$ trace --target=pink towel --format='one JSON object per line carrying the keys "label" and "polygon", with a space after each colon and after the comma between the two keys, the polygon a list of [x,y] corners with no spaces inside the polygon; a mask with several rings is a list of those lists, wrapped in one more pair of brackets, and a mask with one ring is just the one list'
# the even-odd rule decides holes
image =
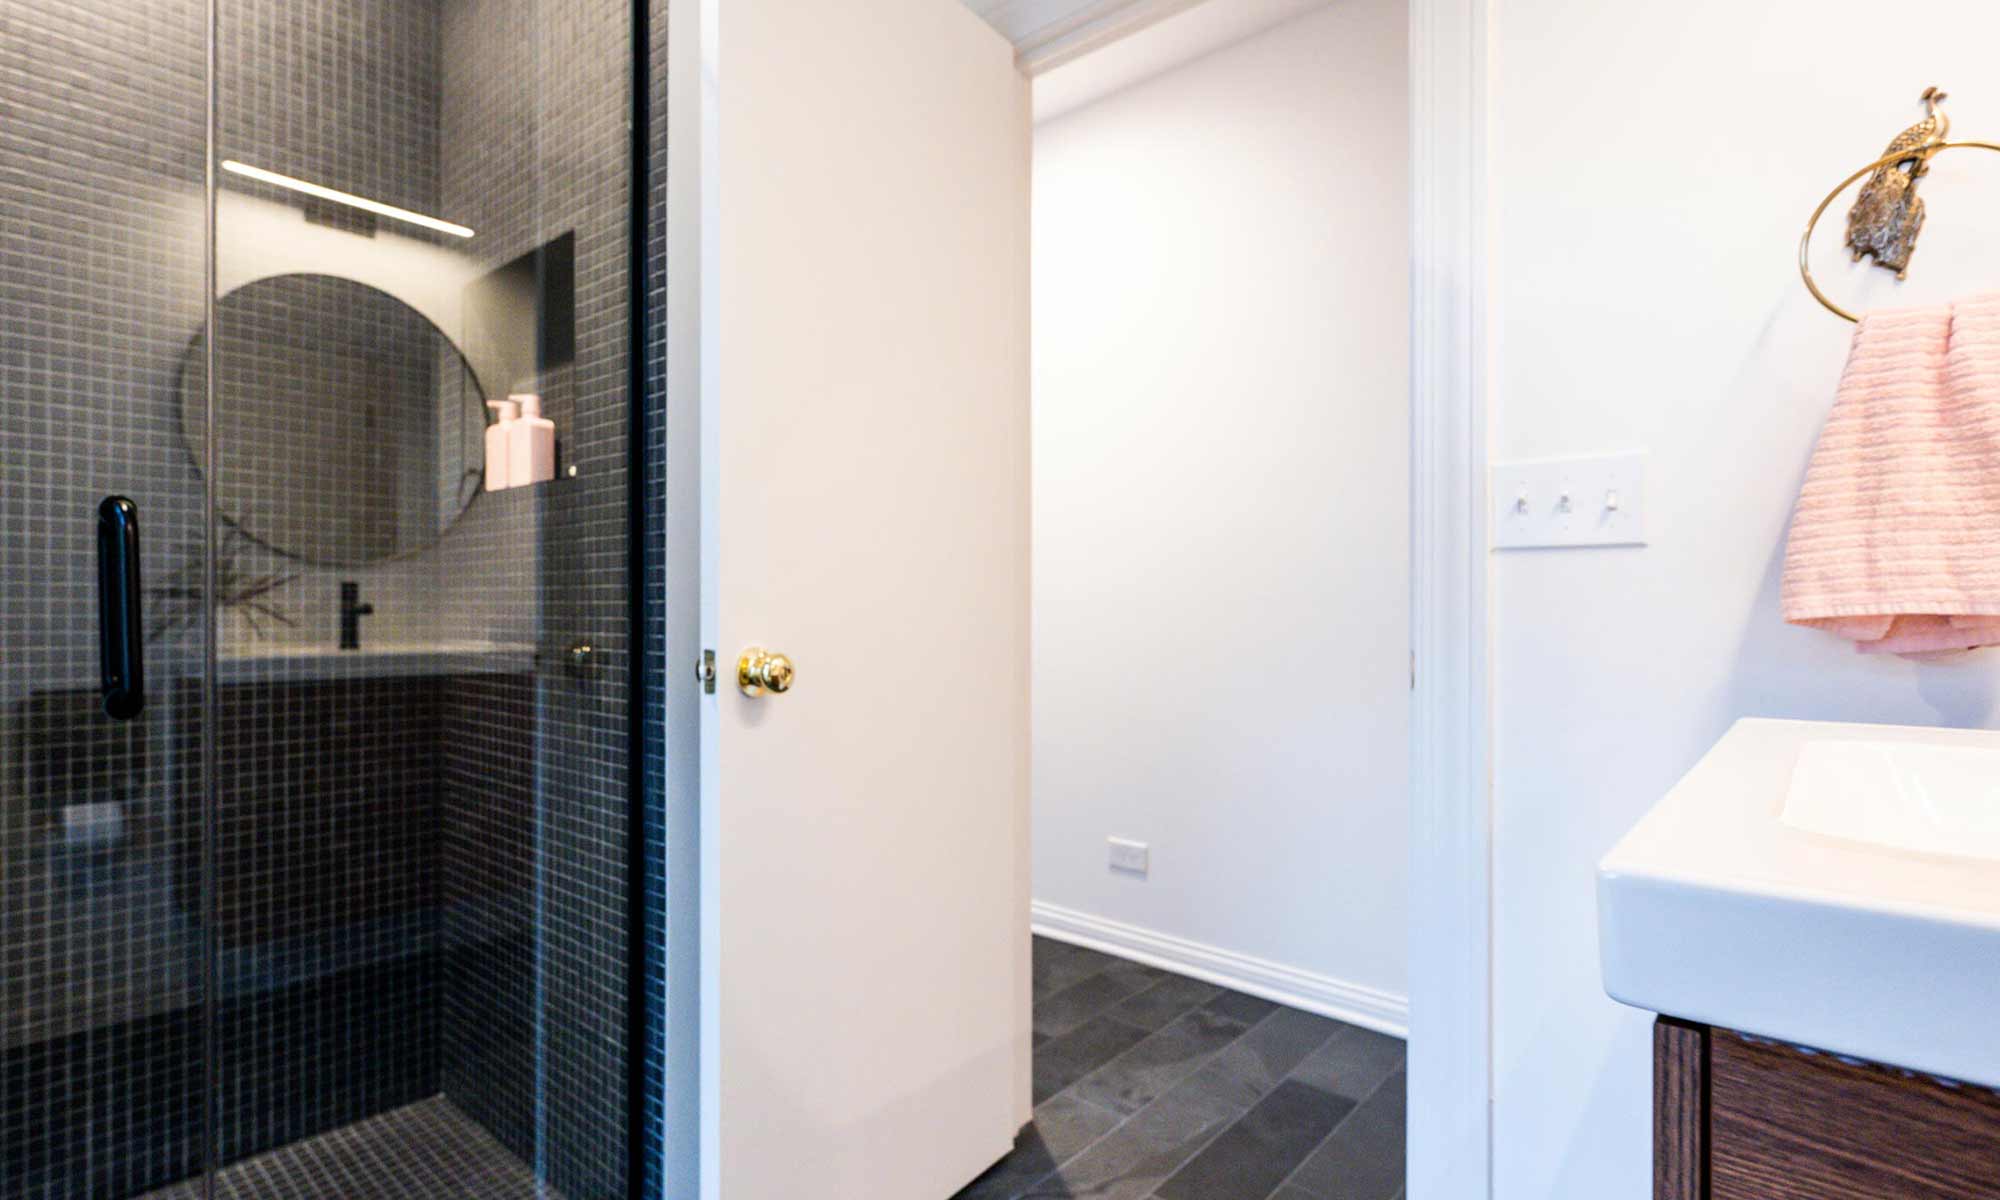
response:
{"label": "pink towel", "polygon": [[1795,511],[1784,566],[1781,604],[1785,620],[1853,639],[1861,651],[1929,657],[2000,643],[2000,293],[1941,306],[1870,313],[1859,321],[1836,399],[1814,453]]}

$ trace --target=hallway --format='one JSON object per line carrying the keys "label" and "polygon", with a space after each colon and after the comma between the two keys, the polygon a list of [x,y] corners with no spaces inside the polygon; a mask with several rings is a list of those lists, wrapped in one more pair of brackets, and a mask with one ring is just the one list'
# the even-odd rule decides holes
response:
{"label": "hallway", "polygon": [[1397,1039],[1066,943],[1038,937],[1034,945],[1034,1123],[1023,1132],[1013,1153],[960,1193],[954,1200],[1040,1200],[1081,1196],[1125,1200],[1395,1200],[1402,1195],[1404,1151],[1404,1044]]}

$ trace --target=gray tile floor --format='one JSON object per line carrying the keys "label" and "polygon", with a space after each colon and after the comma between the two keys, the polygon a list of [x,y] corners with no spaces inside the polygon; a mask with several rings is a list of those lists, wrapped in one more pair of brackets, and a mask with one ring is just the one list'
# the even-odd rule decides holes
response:
{"label": "gray tile floor", "polygon": [[1399,1200],[1403,1193],[1405,1101],[1403,1044],[1400,1040],[1079,947],[1037,937],[1034,947],[1034,1119],[1009,1155],[953,1200],[1017,1200],[1088,1197],[1109,1200]]}
{"label": "gray tile floor", "polygon": [[[218,1176],[215,1197],[222,1200],[562,1200],[557,1192],[537,1183],[532,1171],[441,1095],[228,1166]],[[201,1184],[193,1181],[147,1195],[143,1200],[201,1200]]]}

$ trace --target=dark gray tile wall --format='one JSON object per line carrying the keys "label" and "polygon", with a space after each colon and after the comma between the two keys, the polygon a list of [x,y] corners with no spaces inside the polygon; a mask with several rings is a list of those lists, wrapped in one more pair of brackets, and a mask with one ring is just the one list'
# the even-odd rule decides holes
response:
{"label": "dark gray tile wall", "polygon": [[[218,129],[216,155],[426,214],[439,214],[443,97],[442,26],[444,0],[216,0]],[[439,591],[447,580],[440,550],[354,568],[304,568],[294,559],[239,545],[236,564],[244,573],[289,575],[294,579],[270,598],[299,624],[257,637],[230,613],[220,623],[224,653],[266,640],[326,645],[336,637],[337,582],[355,579],[378,610],[367,623],[377,640],[418,641],[440,636],[439,610],[451,606]],[[239,502],[267,520],[300,507],[298,476],[321,467],[300,461],[297,431],[321,418],[302,410],[290,431],[265,440],[223,439],[220,450],[229,514]],[[286,212],[336,214],[348,211],[322,204],[310,209],[295,193],[235,175],[224,175],[216,229],[220,256],[256,268],[268,248],[247,234],[231,201],[243,196],[277,204]],[[456,240],[402,222],[374,221],[380,237],[448,247]],[[294,547],[321,561],[348,560],[346,539],[330,536]],[[223,398],[259,367],[241,352],[223,363]],[[316,335],[313,312],[302,308],[288,317],[302,346]],[[276,666],[267,677],[282,681],[287,668]]]}
{"label": "dark gray tile wall", "polygon": [[[180,442],[173,398],[177,360],[203,313],[204,17],[200,0],[135,5],[11,1],[0,5],[0,380],[9,442],[0,464],[0,958],[0,1193],[39,1200],[88,1200],[127,1195],[191,1165],[199,1040],[182,1015],[199,995],[188,965],[189,924],[172,891],[178,792],[189,764],[175,761],[174,728],[198,714],[178,711],[170,682],[195,664],[183,647],[161,646],[151,657],[155,698],[141,721],[112,730],[96,712],[95,505],[108,492],[137,501],[153,561],[202,540],[200,486]],[[64,822],[88,804],[116,805],[119,831],[92,844],[67,837]]]}
{"label": "dark gray tile wall", "polygon": [[644,874],[646,932],[655,952],[646,955],[643,1122],[645,1153],[641,1195],[650,1198],[665,1196],[665,1149],[668,1133],[666,928],[668,909],[665,725],[666,689],[671,674],[664,659],[666,608],[666,286],[668,17],[667,0],[648,0],[648,169],[646,209],[646,297],[643,497],[648,520],[645,535],[645,621],[641,690],[646,736],[641,749],[646,789],[641,818],[650,865]]}
{"label": "dark gray tile wall", "polygon": [[[424,213],[436,212],[439,193],[440,0],[218,0],[219,155]],[[247,181],[229,185],[276,197],[284,194]]]}
{"label": "dark gray tile wall", "polygon": [[[629,181],[631,8],[614,0],[445,0],[442,16],[441,207],[480,232],[471,250],[494,267],[566,233],[575,233],[575,359],[536,381],[559,440],[559,480],[529,493],[538,570],[530,593],[545,665],[514,703],[533,707],[531,734],[516,744],[533,754],[534,907],[453,905],[447,908],[444,1093],[542,1171],[571,1200],[624,1195],[627,1171],[627,961],[630,942],[626,853],[631,826],[627,771],[630,650],[627,565],[630,340],[627,324],[631,223]],[[474,524],[450,541],[447,575],[478,580],[482,563],[506,558],[511,529]],[[518,862],[488,869],[489,847],[469,844],[462,855],[447,851],[446,873],[456,887],[500,886]],[[517,1016],[545,1040],[538,1055],[482,1055],[474,1045],[495,1028],[510,1031]],[[448,727],[448,756],[467,754],[486,725],[475,704],[462,710],[466,724]],[[455,821],[463,808],[520,799],[453,789],[445,802]],[[568,667],[566,649],[581,641],[593,647],[592,664],[579,676]],[[477,763],[451,777],[481,779],[490,766]]]}
{"label": "dark gray tile wall", "polygon": [[[442,1088],[573,1200],[623,1194],[625,1169],[626,765],[627,208],[628,7],[603,0],[220,0],[220,154],[473,225],[475,260],[493,267],[569,229],[578,235],[576,363],[541,380],[573,479],[480,499],[434,552],[361,572],[314,570],[275,556],[246,555],[241,568],[298,575],[272,599],[304,617],[300,639],[326,641],[334,583],[351,576],[388,609],[372,625],[453,639],[533,641],[534,673],[320,689],[288,659],[238,673],[212,714],[233,770],[219,771],[224,1147],[234,1157],[289,1142]],[[9,451],[0,467],[0,987],[0,1197],[123,1198],[185,1175],[198,1164],[200,926],[186,875],[201,799],[198,632],[189,624],[152,646],[153,703],[142,721],[109,730],[94,712],[94,505],[116,491],[141,504],[151,580],[196,580],[204,544],[199,481],[180,428],[179,370],[203,317],[204,7],[200,1],[13,0],[0,4],[0,321],[0,394],[7,395]],[[120,832],[96,845],[64,838],[65,809],[115,803]],[[224,470],[282,490],[287,464],[226,446]],[[572,677],[562,651],[578,640],[597,647],[593,671]],[[225,653],[250,637],[239,621],[223,619]],[[292,204],[281,192],[231,179],[227,187]]]}
{"label": "dark gray tile wall", "polygon": [[[218,1031],[222,1161],[233,1162],[436,1094],[441,1080],[440,906],[442,706],[453,681],[439,676],[321,681],[308,658],[273,657],[235,665],[215,694],[213,780],[218,973],[226,1017]],[[426,213],[438,207],[440,46],[436,0],[217,0],[217,155]],[[270,639],[327,648],[334,634],[322,610],[341,579],[356,579],[378,610],[363,627],[369,643],[427,624],[414,609],[437,570],[433,554],[362,569],[310,566],[314,560],[350,560],[395,541],[394,512],[381,504],[347,505],[338,486],[306,482],[330,466],[309,434],[341,391],[297,392],[298,412],[262,424],[223,417],[217,446],[225,521],[242,510],[283,527],[286,555],[231,539],[229,571],[293,577],[269,599],[296,624],[255,632],[241,619],[220,623],[220,654],[231,659]],[[431,347],[409,331],[343,295],[357,285],[325,282],[323,310],[308,301],[263,314],[226,299],[219,308],[217,406],[264,394],[257,383],[322,356],[337,341],[373,341],[377,359],[432,383]],[[264,250],[233,224],[239,210],[217,212],[218,247],[250,263]],[[220,177],[226,196],[250,195],[306,216],[295,195],[234,176]],[[342,414],[356,443],[392,440],[357,419],[364,395]],[[191,796],[183,826],[197,828],[202,798]],[[188,869],[183,890],[194,909],[200,876]],[[357,513],[378,509],[373,538]],[[396,485],[392,477],[365,489],[378,497]],[[395,236],[440,241],[418,230],[397,228]],[[366,223],[345,236],[368,237]]]}
{"label": "dark gray tile wall", "polygon": [[[223,1016],[218,1033],[222,1158],[229,1162],[419,1100],[439,1090],[439,1016],[436,995],[437,746],[442,678],[275,680],[220,685],[214,702],[215,945]],[[185,837],[176,881],[185,911],[199,911],[201,879],[196,838]],[[199,828],[201,793],[183,790],[183,830]]]}

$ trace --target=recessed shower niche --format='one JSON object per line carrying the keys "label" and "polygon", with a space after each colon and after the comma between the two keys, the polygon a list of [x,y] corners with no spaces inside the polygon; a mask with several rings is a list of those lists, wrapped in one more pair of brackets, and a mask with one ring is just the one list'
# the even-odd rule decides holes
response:
{"label": "recessed shower niche", "polygon": [[[634,928],[634,653],[627,569],[629,491],[644,477],[633,438],[633,146],[635,12],[596,0],[21,1],[10,5],[0,93],[0,201],[17,220],[0,286],[9,350],[0,360],[14,451],[0,461],[0,1200],[616,1197],[636,1192]],[[127,497],[137,513],[144,705],[126,721],[101,703],[97,509],[106,496]],[[486,399],[533,390],[556,427],[562,472],[546,486],[482,491]]]}

